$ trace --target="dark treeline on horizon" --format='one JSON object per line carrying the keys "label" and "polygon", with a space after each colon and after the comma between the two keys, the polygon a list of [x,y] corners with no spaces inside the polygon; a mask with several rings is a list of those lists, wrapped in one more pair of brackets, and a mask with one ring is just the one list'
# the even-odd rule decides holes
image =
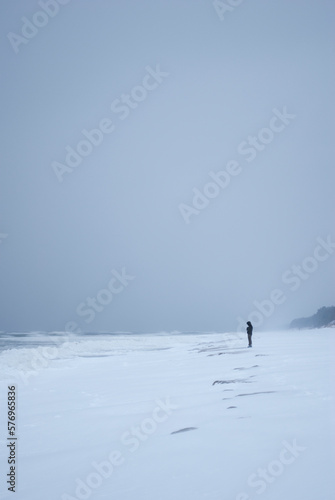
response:
{"label": "dark treeline on horizon", "polygon": [[295,328],[299,329],[306,328],[317,328],[324,327],[329,325],[335,321],[335,306],[325,307],[325,306],[317,310],[319,311],[310,317],[300,318],[294,319],[290,324],[290,328]]}

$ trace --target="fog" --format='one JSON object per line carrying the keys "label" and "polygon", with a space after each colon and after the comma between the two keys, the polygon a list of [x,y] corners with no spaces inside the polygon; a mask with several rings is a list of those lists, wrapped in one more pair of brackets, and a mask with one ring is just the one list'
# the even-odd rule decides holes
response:
{"label": "fog", "polygon": [[24,0],[0,3],[2,90],[1,136],[2,142],[0,227],[1,304],[0,330],[17,331],[43,330],[106,331],[236,331],[249,317],[258,329],[284,327],[295,317],[312,315],[319,307],[334,304],[334,81],[333,49],[335,4],[330,0],[233,1],[189,0],[142,0],[110,1]]}

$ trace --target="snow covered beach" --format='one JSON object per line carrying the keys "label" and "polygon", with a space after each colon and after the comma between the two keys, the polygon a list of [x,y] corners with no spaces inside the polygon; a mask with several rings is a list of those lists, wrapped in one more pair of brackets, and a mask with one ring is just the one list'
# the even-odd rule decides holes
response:
{"label": "snow covered beach", "polygon": [[[275,500],[302,498],[306,500],[334,498],[333,474],[335,462],[334,431],[334,373],[335,343],[334,328],[316,330],[268,332],[254,333],[254,348],[248,350],[246,336],[237,339],[235,334],[105,335],[86,338],[74,338],[46,349],[39,335],[32,339],[31,346],[7,349],[0,352],[1,384],[0,440],[1,444],[1,498],[23,500],[71,500],[75,499],[160,500],[246,500],[256,498]],[[7,490],[8,463],[6,401],[8,385],[16,387],[17,402],[16,493]]]}

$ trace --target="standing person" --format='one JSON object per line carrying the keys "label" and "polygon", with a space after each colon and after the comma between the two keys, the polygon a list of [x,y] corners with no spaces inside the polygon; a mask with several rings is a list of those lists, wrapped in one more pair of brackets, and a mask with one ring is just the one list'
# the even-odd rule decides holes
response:
{"label": "standing person", "polygon": [[248,337],[248,347],[251,348],[252,346],[252,338],[253,326],[251,322],[249,320],[246,324],[248,325],[246,329]]}

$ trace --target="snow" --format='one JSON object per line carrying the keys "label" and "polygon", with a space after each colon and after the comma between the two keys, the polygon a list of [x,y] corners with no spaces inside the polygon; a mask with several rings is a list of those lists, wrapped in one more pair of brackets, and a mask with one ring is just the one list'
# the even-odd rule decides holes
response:
{"label": "snow", "polygon": [[[246,335],[217,333],[205,334],[105,335],[63,338],[61,333],[52,344],[50,338],[38,332],[27,342],[1,352],[1,410],[0,414],[1,478],[1,498],[20,500],[65,500],[82,499],[103,500],[247,500],[260,497],[265,500],[299,499],[310,500],[334,498],[334,384],[335,331],[331,328],[316,330],[265,332],[253,334],[253,349],[247,349]],[[17,389],[17,432],[16,494],[7,490],[7,429],[6,408],[7,386],[14,384]]]}

